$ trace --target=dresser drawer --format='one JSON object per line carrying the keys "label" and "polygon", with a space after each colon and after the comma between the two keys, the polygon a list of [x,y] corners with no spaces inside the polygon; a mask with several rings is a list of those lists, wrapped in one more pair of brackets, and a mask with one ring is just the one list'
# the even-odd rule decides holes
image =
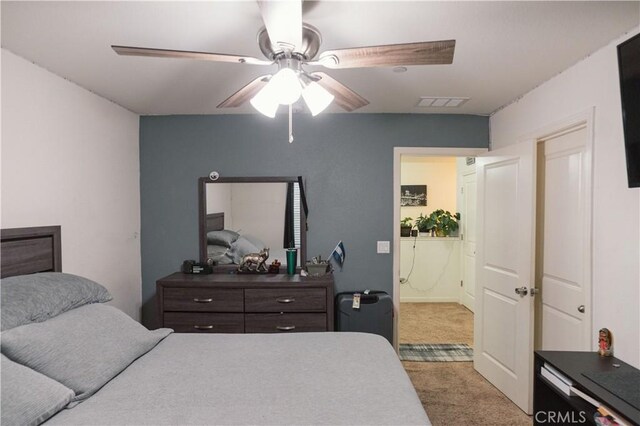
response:
{"label": "dresser drawer", "polygon": [[164,315],[164,327],[174,329],[175,332],[182,333],[196,332],[215,333],[244,333],[244,314],[226,313],[222,314],[218,313],[198,313],[176,312],[166,312]]}
{"label": "dresser drawer", "polygon": [[327,331],[327,318],[325,313],[267,313],[265,314],[245,314],[245,333],[267,333],[290,332],[312,332]]}
{"label": "dresser drawer", "polygon": [[326,290],[323,288],[305,288],[303,289],[277,288],[271,289],[245,289],[245,312],[326,312]]}
{"label": "dresser drawer", "polygon": [[204,288],[192,288],[188,287],[180,288],[177,287],[173,288],[169,287],[164,289],[164,293],[163,302],[165,311],[209,312],[243,312],[243,289]]}

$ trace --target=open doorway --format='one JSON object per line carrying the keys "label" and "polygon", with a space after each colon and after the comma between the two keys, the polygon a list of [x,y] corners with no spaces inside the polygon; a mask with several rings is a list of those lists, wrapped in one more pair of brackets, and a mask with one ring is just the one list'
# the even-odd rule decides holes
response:
{"label": "open doorway", "polygon": [[400,159],[400,215],[402,225],[399,249],[400,266],[399,295],[400,301],[398,338],[401,359],[420,361],[471,361],[473,342],[473,309],[475,286],[475,157],[463,156],[403,155]]}
{"label": "open doorway", "polygon": [[[420,297],[439,298],[432,303],[441,303],[440,307],[445,308],[446,303],[454,304],[468,313],[472,312],[460,304],[461,300],[468,307],[473,307],[473,300],[469,295],[473,296],[474,286],[471,281],[473,277],[473,268],[461,278],[460,265],[469,261],[463,257],[463,250],[476,250],[472,245],[464,245],[464,233],[469,232],[466,227],[475,227],[475,222],[465,221],[463,216],[467,216],[463,204],[470,194],[464,195],[464,189],[460,192],[460,185],[472,185],[472,180],[469,175],[475,169],[471,161],[467,166],[467,157],[472,158],[487,152],[487,148],[423,148],[395,147],[394,152],[394,221],[393,264],[394,339],[394,347],[398,352],[401,320],[401,298],[408,303],[420,303],[431,302]],[[446,237],[452,242],[451,261],[458,265],[454,275],[448,276],[446,269],[443,275],[451,284],[445,288],[438,284],[437,292],[421,296],[420,286],[412,295],[411,287],[418,276],[410,275],[412,257],[402,265],[404,275],[401,276],[401,244],[406,245],[405,250],[413,250],[413,242],[417,243],[415,237],[402,240],[400,223],[403,218],[414,216],[403,215],[402,210],[408,207],[401,207],[402,166],[401,161],[403,157],[408,159],[413,157],[431,158],[433,164],[438,164],[440,169],[448,167],[449,182],[445,187],[449,188],[448,195],[444,196],[453,212],[449,211],[453,214],[460,212],[461,218],[457,236]],[[406,185],[426,185],[426,210],[415,209],[408,213],[419,217],[421,213],[425,216],[433,211],[428,209],[437,201],[438,184],[415,181]],[[444,243],[445,264],[449,254],[446,243]],[[425,263],[419,259],[416,252],[414,265]],[[432,176],[435,183],[440,180],[437,173]],[[402,296],[401,286],[408,287]],[[468,280],[468,286],[464,286],[464,279]],[[446,158],[438,163],[437,158]],[[471,196],[470,201],[476,203]],[[473,213],[468,217],[476,217]],[[403,284],[399,281],[404,277]],[[469,242],[473,244],[472,238]],[[430,273],[435,271],[425,271]]]}

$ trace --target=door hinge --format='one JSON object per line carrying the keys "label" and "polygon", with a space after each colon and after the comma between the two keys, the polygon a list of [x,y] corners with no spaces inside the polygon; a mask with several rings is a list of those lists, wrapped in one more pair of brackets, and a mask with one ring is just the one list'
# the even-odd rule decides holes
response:
{"label": "door hinge", "polygon": [[464,194],[464,187],[461,187],[461,194]]}
{"label": "door hinge", "polygon": [[460,234],[460,240],[463,241],[464,241],[464,234]]}
{"label": "door hinge", "polygon": [[460,281],[460,286],[463,287],[463,280]]}

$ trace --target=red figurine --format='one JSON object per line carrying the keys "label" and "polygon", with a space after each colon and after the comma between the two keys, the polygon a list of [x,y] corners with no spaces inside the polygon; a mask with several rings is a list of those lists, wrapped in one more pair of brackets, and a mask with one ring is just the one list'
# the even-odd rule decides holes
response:
{"label": "red figurine", "polygon": [[598,352],[600,356],[613,356],[613,349],[612,334],[607,328],[603,328],[599,330],[598,348]]}
{"label": "red figurine", "polygon": [[268,269],[268,273],[273,274],[279,274],[280,270],[281,262],[279,262],[276,258],[271,264]]}

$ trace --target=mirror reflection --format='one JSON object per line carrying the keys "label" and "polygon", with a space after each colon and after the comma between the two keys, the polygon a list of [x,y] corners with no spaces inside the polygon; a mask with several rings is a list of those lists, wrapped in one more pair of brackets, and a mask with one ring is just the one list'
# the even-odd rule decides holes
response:
{"label": "mirror reflection", "polygon": [[277,260],[286,266],[286,248],[298,248],[297,265],[301,265],[301,217],[300,194],[298,182],[289,182],[206,182],[204,191],[206,211],[204,221],[204,235],[201,235],[201,245],[206,241],[206,257],[212,259],[218,265],[239,265],[246,254],[259,253],[265,249],[269,249],[268,265]]}

